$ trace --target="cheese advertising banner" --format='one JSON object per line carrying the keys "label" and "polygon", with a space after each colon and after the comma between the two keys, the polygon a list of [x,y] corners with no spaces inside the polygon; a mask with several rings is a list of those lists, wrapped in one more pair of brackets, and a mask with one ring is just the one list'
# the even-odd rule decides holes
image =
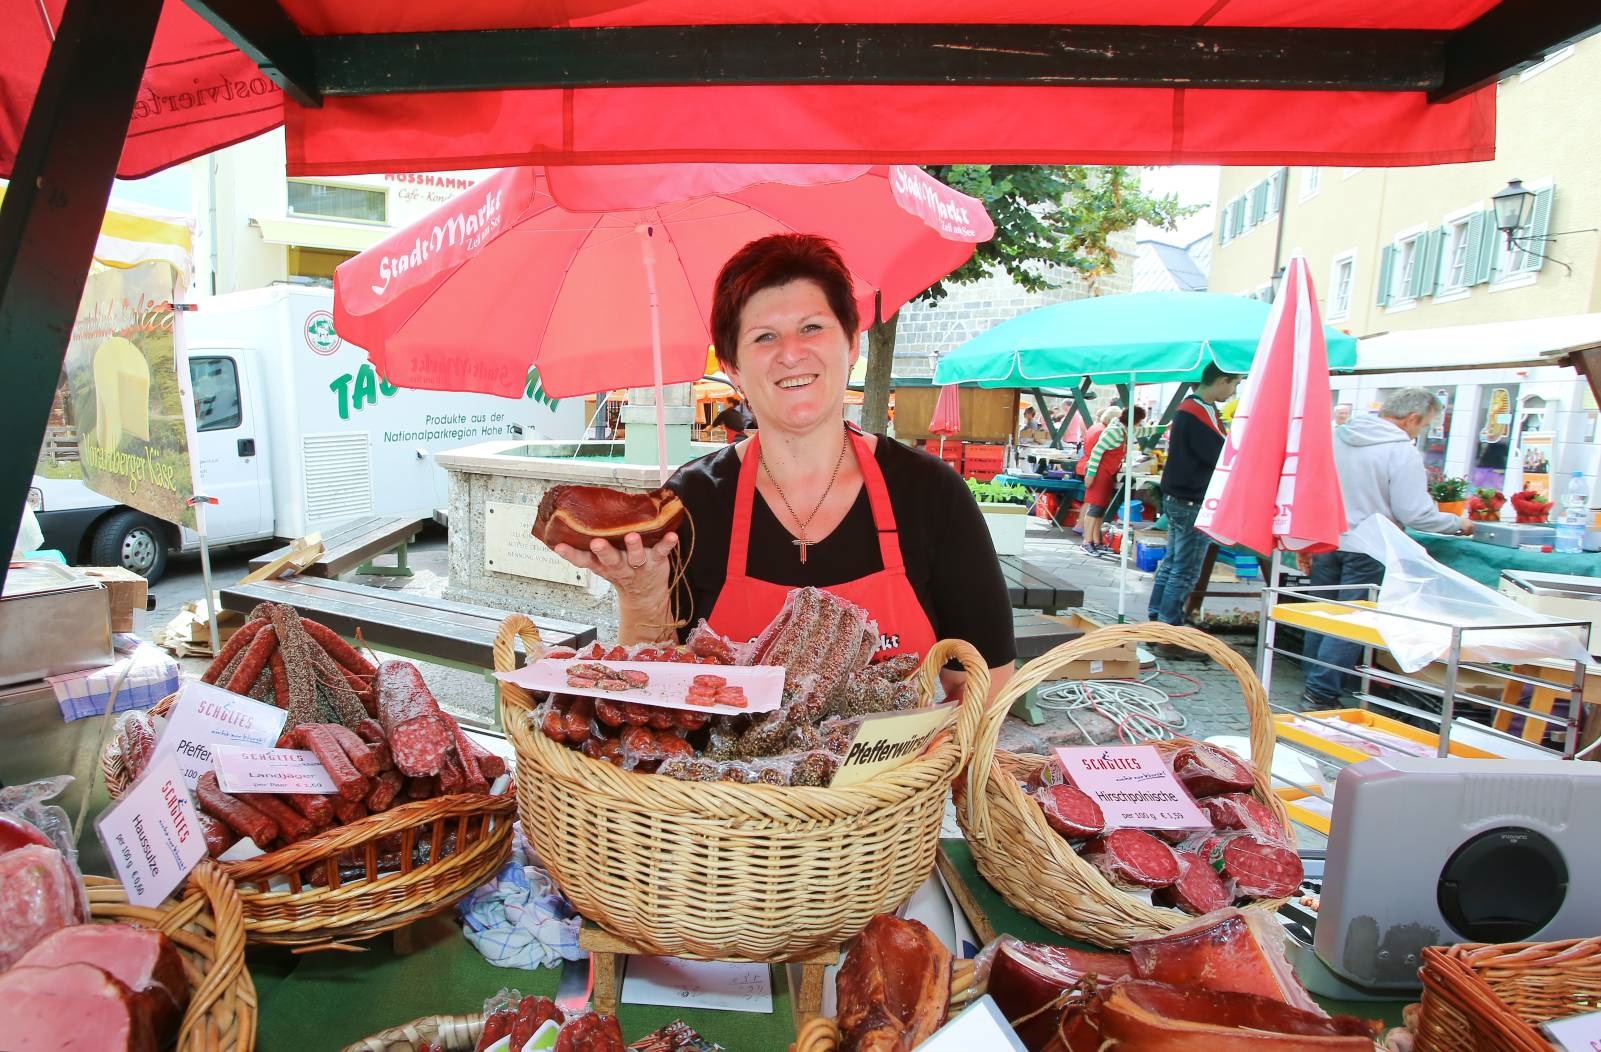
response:
{"label": "cheese advertising banner", "polygon": [[175,353],[174,268],[166,262],[146,262],[132,267],[107,269],[89,275],[67,352],[64,370],[85,484],[110,499],[156,517],[194,528],[194,511],[185,504],[193,491],[193,476]]}

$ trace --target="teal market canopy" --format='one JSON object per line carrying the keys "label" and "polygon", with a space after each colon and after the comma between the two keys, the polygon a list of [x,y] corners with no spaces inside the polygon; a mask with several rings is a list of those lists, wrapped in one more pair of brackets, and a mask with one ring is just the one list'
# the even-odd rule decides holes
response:
{"label": "teal market canopy", "polygon": [[[1009,319],[941,357],[933,381],[938,384],[973,382],[986,387],[1027,387],[1088,377],[1096,383],[1124,383],[1134,378],[1143,383],[1197,381],[1206,365],[1215,361],[1225,371],[1242,374],[1248,371],[1272,309],[1269,303],[1237,295],[1190,292],[1149,292],[1081,299],[1043,307]],[[1356,366],[1356,339],[1325,325],[1329,367],[1336,372]]]}

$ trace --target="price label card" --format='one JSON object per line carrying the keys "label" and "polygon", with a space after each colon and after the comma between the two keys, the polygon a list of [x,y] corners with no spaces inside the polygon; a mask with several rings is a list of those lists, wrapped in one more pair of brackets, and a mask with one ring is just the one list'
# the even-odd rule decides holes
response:
{"label": "price label card", "polygon": [[920,1052],[969,1052],[976,1049],[993,1050],[1005,1049],[1025,1052],[1025,1047],[990,996],[986,994],[929,1037],[926,1042],[918,1046]]}
{"label": "price label card", "polygon": [[96,820],[96,831],[132,905],[151,908],[162,902],[206,855],[206,845],[199,821],[175,757],[171,755],[155,758],[143,776]]}
{"label": "price label card", "polygon": [[156,756],[170,754],[177,759],[186,787],[193,790],[200,776],[214,768],[212,753],[213,746],[227,744],[249,747],[271,747],[277,742],[288,715],[285,710],[197,681],[189,681],[181,687],[155,751]]}
{"label": "price label card", "polygon": [[1565,1052],[1601,1052],[1601,1012],[1591,1012],[1546,1022],[1541,1027],[1552,1040]]}
{"label": "price label card", "polygon": [[1212,824],[1199,809],[1188,792],[1166,766],[1154,746],[1056,748],[1055,754],[1064,776],[1100,806],[1108,827],[1179,830],[1212,828]]}
{"label": "price label card", "polygon": [[839,788],[857,784],[919,757],[938,734],[955,716],[960,702],[949,702],[937,706],[893,712],[877,713],[865,716],[829,786]]}
{"label": "price label card", "polygon": [[321,763],[312,751],[269,748],[250,748],[228,745],[216,745],[211,749],[220,788],[225,792],[238,794],[263,793],[312,794],[319,795],[335,793],[337,788]]}
{"label": "price label card", "polygon": [[623,1003],[768,1014],[773,1011],[770,968],[765,963],[692,961],[666,957],[636,955],[629,958],[620,998]]}

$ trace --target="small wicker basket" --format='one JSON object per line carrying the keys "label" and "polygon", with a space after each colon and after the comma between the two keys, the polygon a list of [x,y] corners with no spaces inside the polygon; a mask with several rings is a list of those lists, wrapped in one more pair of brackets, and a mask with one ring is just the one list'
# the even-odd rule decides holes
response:
{"label": "small wicker basket", "polygon": [[1584,1012],[1601,1010],[1601,937],[1557,942],[1490,945],[1470,944],[1424,948],[1420,976],[1423,986],[1418,1020],[1414,1030],[1416,1052],[1550,1052],[1553,1044],[1539,1033],[1537,1024]]}
{"label": "small wicker basket", "polygon": [[414,1052],[425,1043],[437,1043],[447,1052],[472,1052],[485,1026],[485,1017],[479,1015],[439,1015],[424,1017],[390,1028],[345,1047],[341,1052]]}
{"label": "small wicker basket", "polygon": [[[500,795],[458,794],[413,801],[246,860],[219,864],[237,886],[249,941],[314,949],[341,949],[444,910],[492,876],[509,856],[516,798],[509,792]],[[109,794],[116,799],[130,782],[114,739],[102,754],[101,766]],[[381,871],[379,842],[393,835],[400,835],[400,870]],[[363,873],[341,880],[339,857],[349,851],[361,851]],[[152,707],[152,715],[164,715],[174,701],[174,694]],[[428,862],[413,864],[414,848],[428,845]],[[308,882],[314,872],[319,883]]]}
{"label": "small wicker basket", "polygon": [[[502,723],[517,755],[518,803],[525,831],[543,862],[582,915],[646,952],[694,959],[776,961],[817,951],[855,936],[874,915],[898,907],[933,869],[948,788],[969,754],[988,689],[989,673],[975,649],[960,641],[943,641],[932,647],[917,676],[924,701],[934,698],[939,671],[950,659],[959,661],[968,674],[954,734],[943,734],[922,756],[868,782],[842,789],[689,782],[625,771],[554,743],[529,724],[532,697],[520,687],[502,683]],[[542,653],[537,632],[528,618],[513,614],[503,624],[494,648],[497,671],[513,669],[514,641],[521,636],[532,662]]]}
{"label": "small wicker basket", "polygon": [[[1010,905],[1059,933],[1109,948],[1122,949],[1133,939],[1161,935],[1192,919],[1178,910],[1153,906],[1114,887],[1091,865],[1079,858],[1065,839],[1049,827],[1038,804],[1021,790],[1017,779],[1051,763],[1046,756],[1014,756],[995,750],[1001,726],[1012,703],[1039,683],[1057,677],[1063,668],[1104,648],[1124,643],[1173,643],[1210,657],[1237,677],[1250,720],[1251,757],[1255,772],[1255,795],[1264,802],[1287,832],[1290,826],[1283,804],[1272,792],[1269,779],[1275,737],[1266,692],[1248,665],[1233,650],[1198,630],[1155,623],[1108,626],[1057,647],[1027,664],[1009,681],[987,713],[967,774],[955,787],[957,817],[969,841],[977,869]],[[1256,901],[1246,908],[1276,911],[1285,899]],[[1161,750],[1175,750],[1187,742],[1178,740],[1152,743]]]}
{"label": "small wicker basket", "polygon": [[189,876],[185,897],[154,908],[131,906],[119,882],[96,876],[85,877],[91,915],[96,923],[123,923],[156,929],[169,937],[177,946],[192,984],[189,1004],[181,1023],[177,1047],[180,1052],[250,1052],[255,1048],[257,1012],[256,994],[244,961],[245,934],[239,900],[231,882],[216,864],[204,860]]}
{"label": "small wicker basket", "polygon": [[[826,1016],[809,1020],[800,1027],[795,1043],[790,1047],[792,1052],[836,1052],[843,1036],[835,1020]],[[958,959],[952,962],[951,990],[948,1015],[953,1015],[968,1003],[980,996],[982,992],[976,981],[975,962],[971,959]]]}

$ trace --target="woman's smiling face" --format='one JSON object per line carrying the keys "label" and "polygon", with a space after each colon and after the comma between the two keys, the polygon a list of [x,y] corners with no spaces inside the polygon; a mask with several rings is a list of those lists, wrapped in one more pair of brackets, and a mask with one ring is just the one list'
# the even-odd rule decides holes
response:
{"label": "woman's smiling face", "polygon": [[813,281],[802,279],[760,290],[751,296],[741,312],[735,368],[730,370],[731,378],[744,391],[759,427],[804,434],[823,424],[834,426],[842,419],[845,386],[858,355],[857,333],[846,333],[830,307],[823,289]]}

